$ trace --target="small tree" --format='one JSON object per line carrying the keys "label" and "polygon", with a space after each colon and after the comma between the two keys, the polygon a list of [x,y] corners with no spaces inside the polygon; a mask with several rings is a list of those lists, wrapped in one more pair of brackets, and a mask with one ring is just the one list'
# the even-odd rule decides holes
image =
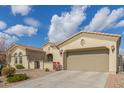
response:
{"label": "small tree", "polygon": [[16,69],[15,68],[10,66],[11,65],[6,65],[6,66],[2,68],[2,75],[6,77],[14,75],[14,74],[16,71]]}
{"label": "small tree", "polygon": [[1,35],[0,33],[0,51],[4,52],[15,43],[16,40],[11,40],[13,39],[9,36],[5,34],[3,34]]}
{"label": "small tree", "polygon": [[[17,38],[4,33],[0,33],[0,52],[4,52],[6,56],[6,62],[9,62],[10,60],[10,55],[11,53],[6,50],[15,44],[15,43],[18,39]],[[4,61],[4,63],[5,63],[5,62]]]}

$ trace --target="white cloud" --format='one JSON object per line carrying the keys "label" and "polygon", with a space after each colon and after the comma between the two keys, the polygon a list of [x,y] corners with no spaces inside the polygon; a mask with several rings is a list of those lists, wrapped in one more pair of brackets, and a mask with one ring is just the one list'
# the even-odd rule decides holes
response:
{"label": "white cloud", "polygon": [[11,27],[4,31],[6,33],[19,36],[23,36],[26,35],[31,36],[36,34],[38,29],[30,26],[27,26],[18,24],[16,25]]}
{"label": "white cloud", "polygon": [[3,21],[0,20],[0,29],[2,30],[6,28],[7,26],[7,24]]}
{"label": "white cloud", "polygon": [[48,33],[49,41],[52,42],[59,42],[64,40],[75,33],[77,32],[75,31],[77,31],[80,24],[86,19],[85,10],[86,10],[88,6],[73,6],[70,12],[66,12],[61,14],[61,16],[55,15],[54,14],[51,20],[51,23],[50,28]]}
{"label": "white cloud", "polygon": [[124,27],[124,20],[122,20],[118,23],[117,23],[115,27]]}
{"label": "white cloud", "polygon": [[37,20],[33,18],[27,18],[25,19],[24,20],[25,24],[35,27],[39,27],[40,26],[40,22]]}
{"label": "white cloud", "polygon": [[0,38],[5,38],[7,41],[7,39],[11,39],[18,40],[17,37],[16,37],[12,35],[6,34],[8,33],[0,32]]}
{"label": "white cloud", "polygon": [[25,5],[13,5],[11,6],[11,10],[13,14],[13,15],[20,14],[23,16],[27,15],[31,10],[32,9],[31,6]]}
{"label": "white cloud", "polygon": [[114,27],[117,22],[120,18],[124,16],[124,9],[122,8],[120,8],[112,10],[112,13],[108,7],[103,7],[105,8],[100,9],[95,15],[88,26],[86,26],[84,30],[93,31],[102,31],[109,28]]}

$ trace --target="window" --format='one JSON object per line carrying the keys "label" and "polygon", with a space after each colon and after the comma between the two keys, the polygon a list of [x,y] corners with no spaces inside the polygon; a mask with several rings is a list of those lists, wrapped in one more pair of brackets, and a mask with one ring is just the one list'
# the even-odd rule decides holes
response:
{"label": "window", "polygon": [[17,64],[17,53],[15,53],[14,56],[15,60],[15,64]]}
{"label": "window", "polygon": [[17,57],[15,57],[15,64],[19,63],[17,61]]}
{"label": "window", "polygon": [[22,55],[19,59],[19,63],[22,64]]}
{"label": "window", "polygon": [[20,51],[19,56],[19,63],[22,64],[22,53]]}

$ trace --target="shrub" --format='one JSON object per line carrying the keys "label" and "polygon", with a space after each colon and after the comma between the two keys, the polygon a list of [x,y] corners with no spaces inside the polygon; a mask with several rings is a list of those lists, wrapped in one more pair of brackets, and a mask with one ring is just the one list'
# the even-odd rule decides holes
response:
{"label": "shrub", "polygon": [[25,80],[29,78],[27,75],[28,74],[14,74],[14,75],[7,78],[7,82],[11,83],[14,82]]}
{"label": "shrub", "polygon": [[47,68],[45,68],[45,71],[47,72],[51,71]]}
{"label": "shrub", "polygon": [[13,74],[17,71],[16,70],[15,68],[8,65],[2,68],[2,73],[1,71],[2,75],[6,76],[10,76],[15,75]]}
{"label": "shrub", "polygon": [[18,69],[24,69],[24,66],[21,64],[17,64],[16,67]]}
{"label": "shrub", "polygon": [[10,67],[9,71],[9,75],[15,75],[13,74],[17,71],[16,70],[14,67]]}

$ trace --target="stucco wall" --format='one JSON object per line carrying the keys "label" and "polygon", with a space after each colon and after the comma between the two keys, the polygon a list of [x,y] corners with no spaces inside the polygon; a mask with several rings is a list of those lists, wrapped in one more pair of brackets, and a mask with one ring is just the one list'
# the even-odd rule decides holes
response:
{"label": "stucco wall", "polygon": [[[63,50],[63,51],[66,50],[70,49],[83,48],[93,47],[106,46],[108,49],[109,47],[109,71],[112,72],[116,72],[116,68],[117,56],[117,49],[116,42],[115,41],[111,41],[107,40],[94,38],[86,37],[81,37],[72,42],[61,47],[59,48]],[[83,38],[85,40],[85,44],[82,46],[80,43]],[[115,51],[113,52],[112,53],[111,46],[114,45],[115,47]],[[63,58],[61,58],[61,61],[63,61]]]}
{"label": "stucco wall", "polygon": [[[16,52],[18,56],[20,52],[21,52],[23,56],[22,59],[22,63],[25,68],[28,69],[28,62],[26,54],[26,51],[25,50],[20,48],[16,48],[16,50],[15,48],[11,55],[11,60],[10,65],[15,66],[16,64],[15,63],[15,59],[14,55]],[[17,64],[19,64],[19,57],[17,57]]]}
{"label": "stucco wall", "polygon": [[53,70],[53,63],[51,62],[45,62],[44,65],[44,69],[48,68],[49,70]]}
{"label": "stucco wall", "polygon": [[[60,62],[62,64],[64,63],[61,61],[61,58],[62,56],[60,55],[59,50],[56,47],[50,47],[50,44],[47,45],[45,47],[43,47],[43,51],[45,51],[46,52],[46,56],[47,54],[53,54],[53,62]],[[45,57],[45,61],[44,61],[44,68],[49,68],[49,69],[53,69],[53,63],[52,62],[48,62],[46,61],[46,57]],[[50,47],[50,48],[49,48]]]}
{"label": "stucco wall", "polygon": [[[47,46],[43,47],[43,51],[45,51],[46,52],[46,56],[47,54],[50,54],[50,53],[55,55],[53,55],[53,61],[60,61],[61,54],[60,56],[59,49],[57,49],[56,47],[53,47],[54,48],[50,47],[50,45],[47,45]],[[49,47],[50,47],[50,48]]]}
{"label": "stucco wall", "polygon": [[29,65],[30,63],[30,69],[34,69],[34,61],[30,61]]}

